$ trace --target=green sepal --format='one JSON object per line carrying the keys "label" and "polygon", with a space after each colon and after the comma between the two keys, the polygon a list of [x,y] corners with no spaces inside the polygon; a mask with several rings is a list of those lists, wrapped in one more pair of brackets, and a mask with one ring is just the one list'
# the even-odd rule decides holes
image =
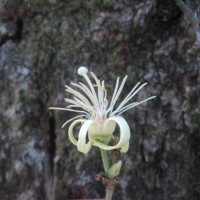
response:
{"label": "green sepal", "polygon": [[113,164],[109,170],[109,173],[110,177],[114,177],[119,175],[121,169],[122,163],[122,162],[120,159],[117,163]]}

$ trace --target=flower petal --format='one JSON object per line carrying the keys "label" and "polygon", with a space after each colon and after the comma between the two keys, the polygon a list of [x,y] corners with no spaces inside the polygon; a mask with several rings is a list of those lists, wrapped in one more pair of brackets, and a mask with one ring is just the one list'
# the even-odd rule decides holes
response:
{"label": "flower petal", "polygon": [[109,121],[111,122],[106,125],[106,126],[96,122],[97,123],[92,124],[89,128],[88,132],[91,139],[97,140],[105,144],[109,144],[108,143],[112,137],[113,135],[114,129],[115,131],[116,122],[114,121]]}
{"label": "flower petal", "polygon": [[89,151],[91,147],[93,142],[92,141],[89,137],[89,139],[88,143],[86,143],[87,133],[88,135],[88,130],[92,124],[93,125],[95,123],[97,123],[93,120],[86,120],[83,124],[79,132],[78,140],[77,143],[77,147],[79,151],[85,154],[89,152],[87,151]]}
{"label": "flower petal", "polygon": [[81,119],[77,119],[79,120],[75,120],[70,126],[68,130],[68,135],[71,142],[75,145],[77,145],[77,141],[78,142],[76,138],[74,136],[73,130],[76,125],[76,124],[85,122],[85,120]]}
{"label": "flower petal", "polygon": [[119,116],[115,117],[110,118],[106,121],[104,127],[105,125],[104,131],[109,130],[109,127],[113,127],[111,128],[115,127],[113,126],[115,122],[119,125],[120,129],[120,139],[118,143],[116,145],[112,146],[107,145],[103,143],[96,139],[93,139],[92,137],[93,145],[105,150],[121,149],[121,152],[126,153],[128,151],[130,135],[130,129],[127,122],[126,121],[123,117]]}

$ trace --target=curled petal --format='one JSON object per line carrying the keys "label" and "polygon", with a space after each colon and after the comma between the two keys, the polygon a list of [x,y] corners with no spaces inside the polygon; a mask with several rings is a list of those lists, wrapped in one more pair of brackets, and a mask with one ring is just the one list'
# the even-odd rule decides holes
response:
{"label": "curled petal", "polygon": [[103,143],[96,139],[92,139],[93,143],[93,145],[105,150],[121,149],[121,152],[126,153],[128,151],[130,136],[130,129],[126,121],[123,117],[117,116],[118,117],[113,117],[108,119],[105,123],[104,128],[105,126],[104,130],[108,130],[109,125],[110,126],[113,127],[115,121],[119,126],[120,130],[120,139],[118,143],[116,145],[112,146],[107,145]]}
{"label": "curled petal", "polygon": [[128,143],[124,145],[121,149],[122,154],[123,153],[126,153],[128,151],[129,147],[129,141]]}
{"label": "curled petal", "polygon": [[79,151],[85,154],[87,154],[91,147],[93,142],[92,141],[89,137],[89,140],[87,144],[86,142],[88,132],[88,130],[90,127],[92,125],[97,122],[93,121],[94,120],[86,120],[83,124],[79,132],[79,134],[77,143],[77,147]]}
{"label": "curled petal", "polygon": [[105,123],[105,124],[103,128],[103,133],[102,134],[108,135],[106,134],[112,135],[115,129],[116,125],[116,121],[114,120],[109,120],[112,118],[109,118]]}
{"label": "curled petal", "polygon": [[80,120],[75,120],[70,126],[68,130],[68,135],[71,142],[75,145],[77,145],[77,141],[78,142],[76,138],[75,139],[73,130],[75,126],[79,123],[82,123],[86,121],[82,119],[78,119]]}
{"label": "curled petal", "polygon": [[106,126],[99,123],[94,123],[90,125],[92,126],[90,126],[88,131],[89,133],[90,138],[93,139],[97,140],[105,144],[109,144],[108,143],[112,137],[113,133],[115,129],[116,123],[115,121],[110,121],[110,123],[107,123]]}

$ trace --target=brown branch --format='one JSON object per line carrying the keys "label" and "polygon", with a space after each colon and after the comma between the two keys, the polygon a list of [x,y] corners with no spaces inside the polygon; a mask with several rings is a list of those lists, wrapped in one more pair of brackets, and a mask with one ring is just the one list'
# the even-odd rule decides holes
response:
{"label": "brown branch", "polygon": [[113,195],[113,194],[116,184],[120,183],[119,182],[117,177],[109,178],[107,177],[105,173],[99,173],[101,174],[97,174],[95,178],[96,181],[100,182],[104,185],[106,186],[106,191],[105,200],[111,200]]}
{"label": "brown branch", "polygon": [[115,188],[115,186],[111,187],[106,186],[106,193],[105,200],[112,200],[113,193]]}

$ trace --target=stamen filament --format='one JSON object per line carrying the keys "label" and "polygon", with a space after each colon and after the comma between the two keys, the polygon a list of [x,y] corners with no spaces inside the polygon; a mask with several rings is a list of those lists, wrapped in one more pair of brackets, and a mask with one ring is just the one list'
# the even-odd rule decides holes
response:
{"label": "stamen filament", "polygon": [[[132,100],[133,95],[134,97],[136,93],[137,94],[147,83],[142,84],[135,92],[134,91],[135,88],[136,90],[136,87],[134,87],[124,100],[123,100],[116,110],[116,111],[123,107],[131,98]],[[130,93],[134,92],[133,94]],[[135,85],[138,86],[138,84]]]}
{"label": "stamen filament", "polygon": [[125,76],[122,81],[121,85],[120,86],[117,93],[116,94],[116,95],[113,100],[111,107],[111,109],[110,113],[111,115],[114,106],[116,102],[119,97],[119,96],[121,93],[125,83],[128,77],[129,76]]}
{"label": "stamen filament", "polygon": [[[155,97],[155,96],[151,97],[139,102],[129,103],[129,101],[147,84],[145,83],[140,86],[140,82],[136,84],[133,88],[118,106],[118,107],[114,109],[115,105],[119,98],[120,94],[121,94],[128,76],[125,76],[120,83],[120,78],[118,77],[116,81],[114,92],[109,105],[107,98],[107,91],[105,87],[105,83],[99,79],[97,77],[92,71],[90,73],[94,81],[94,85],[88,75],[88,69],[85,67],[80,67],[78,71],[79,75],[83,76],[87,83],[88,84],[78,83],[71,83],[72,86],[77,87],[74,89],[66,84],[65,87],[66,87],[65,91],[73,95],[73,98],[65,98],[65,101],[70,104],[66,108],[62,108],[52,107],[50,109],[62,110],[69,111],[77,113],[82,113],[82,115],[77,116],[77,118],[84,117],[89,119],[99,121],[97,122],[102,123],[102,119],[108,119],[108,118],[116,115],[119,116],[124,112]],[[69,122],[76,118],[76,117],[71,120],[65,121],[64,126]],[[78,88],[80,91],[74,90]]]}
{"label": "stamen filament", "polygon": [[63,129],[67,124],[75,119],[81,118],[85,116],[86,115],[81,115],[74,117],[71,119],[66,121],[62,126]]}
{"label": "stamen filament", "polygon": [[151,97],[146,99],[140,102],[137,102],[130,104],[119,111],[115,112],[112,113],[112,117],[113,116],[118,112],[120,113],[116,114],[119,116],[126,111],[130,109],[143,103],[152,99],[156,97],[157,96],[153,96]]}
{"label": "stamen filament", "polygon": [[83,76],[87,82],[90,88],[94,98],[95,98],[96,102],[96,103],[98,106],[99,108],[99,104],[97,96],[93,86],[88,76],[86,75],[88,74],[84,74]]}

